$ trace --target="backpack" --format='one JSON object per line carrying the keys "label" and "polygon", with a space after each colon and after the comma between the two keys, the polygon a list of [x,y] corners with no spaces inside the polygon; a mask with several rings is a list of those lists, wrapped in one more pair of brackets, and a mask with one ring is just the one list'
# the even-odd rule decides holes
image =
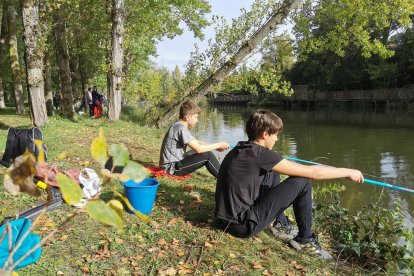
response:
{"label": "backpack", "polygon": [[[25,129],[9,128],[7,137],[6,148],[1,161],[0,162],[1,164],[7,167],[13,163],[15,158],[23,154],[27,150],[34,154],[37,160],[39,153],[39,149],[35,144],[35,140],[43,140],[43,136],[41,130],[35,127],[33,128]],[[47,148],[43,144],[43,149],[45,160],[46,161]]]}

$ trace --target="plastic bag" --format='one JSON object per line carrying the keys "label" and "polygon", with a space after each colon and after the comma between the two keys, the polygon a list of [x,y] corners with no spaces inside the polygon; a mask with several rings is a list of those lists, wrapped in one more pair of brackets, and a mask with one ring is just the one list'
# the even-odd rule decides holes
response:
{"label": "plastic bag", "polygon": [[87,168],[83,168],[85,169],[82,169],[79,175],[79,181],[83,186],[83,190],[84,196],[88,199],[92,199],[92,198],[100,193],[102,188],[101,187],[101,180],[93,169]]}

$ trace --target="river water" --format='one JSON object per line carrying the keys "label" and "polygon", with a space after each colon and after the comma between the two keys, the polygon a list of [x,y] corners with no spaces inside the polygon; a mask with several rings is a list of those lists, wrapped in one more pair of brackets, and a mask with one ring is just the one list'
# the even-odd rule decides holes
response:
{"label": "river water", "polygon": [[[274,149],[282,154],[333,166],[355,168],[361,170],[366,178],[414,189],[414,112],[400,111],[346,110],[333,109],[313,110],[284,110],[280,107],[268,108],[277,114],[284,121],[284,128]],[[240,106],[206,106],[200,115],[198,124],[194,130],[195,136],[202,141],[211,142],[225,140],[231,145],[235,145],[238,141],[247,139],[244,129],[245,123],[249,115],[254,109]],[[414,216],[414,194],[367,184],[361,184],[343,180],[316,181],[315,185],[322,185],[326,183],[339,183],[345,185],[346,190],[340,193],[342,205],[352,211],[368,204],[378,202],[383,206],[389,208],[395,208],[395,203],[400,200],[409,225],[413,226]],[[223,158],[226,152],[218,153],[219,159]]]}

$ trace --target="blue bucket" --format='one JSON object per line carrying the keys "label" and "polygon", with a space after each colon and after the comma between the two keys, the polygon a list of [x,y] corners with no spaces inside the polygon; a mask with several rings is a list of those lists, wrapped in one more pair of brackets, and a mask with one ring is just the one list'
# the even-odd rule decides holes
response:
{"label": "blue bucket", "polygon": [[[125,195],[128,199],[133,207],[137,210],[144,214],[147,214],[151,212],[153,207],[154,202],[159,183],[156,179],[152,178],[145,178],[144,180],[138,183],[131,179],[123,183],[125,191]],[[126,212],[133,213],[128,207]]]}

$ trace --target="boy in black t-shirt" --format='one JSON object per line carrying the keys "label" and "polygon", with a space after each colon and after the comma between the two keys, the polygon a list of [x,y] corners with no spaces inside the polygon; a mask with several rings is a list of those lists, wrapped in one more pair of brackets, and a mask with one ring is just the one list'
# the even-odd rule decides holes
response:
{"label": "boy in black t-shirt", "polygon": [[[312,233],[312,189],[309,179],[324,179],[345,178],[357,182],[363,182],[363,176],[360,171],[351,169],[328,167],[319,165],[313,166],[307,166],[295,163],[285,159],[272,149],[283,127],[283,122],[278,116],[270,111],[263,109],[251,114],[246,124],[246,130],[249,141],[239,142],[235,148],[230,151],[224,159],[221,165],[217,182],[215,199],[216,203],[215,214],[221,226],[231,234],[240,237],[249,237],[255,235],[273,222],[275,223],[272,227],[289,224],[283,213],[292,204],[299,233],[290,242],[296,249],[308,248],[312,252],[325,259],[331,259],[330,254],[322,249]],[[279,173],[291,176],[280,183]]]}

